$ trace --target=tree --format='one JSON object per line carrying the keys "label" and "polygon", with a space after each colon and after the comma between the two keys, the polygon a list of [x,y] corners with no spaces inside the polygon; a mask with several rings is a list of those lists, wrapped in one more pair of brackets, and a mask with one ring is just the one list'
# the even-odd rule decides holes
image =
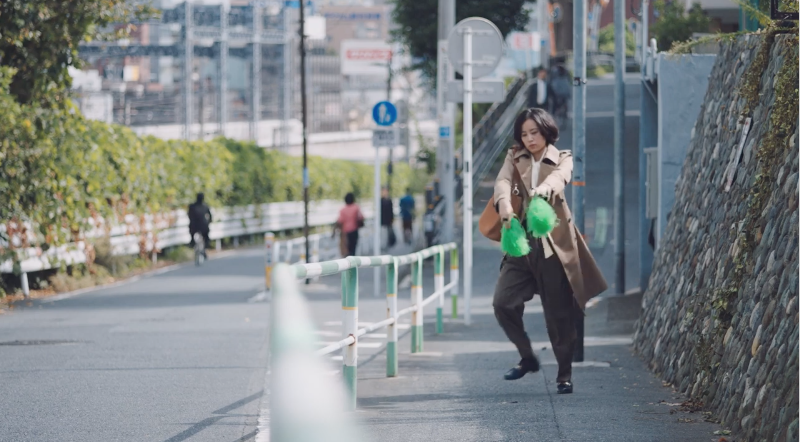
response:
{"label": "tree", "polygon": [[[428,80],[434,79],[436,75],[438,12],[438,0],[393,0],[394,5],[393,18],[398,27],[393,33],[394,38],[408,48],[414,60],[413,69],[419,69]],[[514,30],[522,30],[528,22],[528,17],[522,8],[526,0],[457,0],[456,21],[475,16],[486,18],[496,25],[504,36]]]}
{"label": "tree", "polygon": [[[612,23],[601,29],[600,30],[598,36],[598,51],[602,53],[613,54],[615,53],[615,33],[614,24]],[[626,25],[625,52],[625,56],[633,56],[635,53],[636,43],[634,35]]]}
{"label": "tree", "polygon": [[651,35],[656,38],[659,49],[669,50],[675,43],[686,41],[691,39],[694,33],[706,33],[709,29],[709,20],[698,3],[694,3],[689,11],[685,12],[685,3],[677,1],[666,2],[663,0],[658,0],[653,4],[658,18],[651,27]]}
{"label": "tree", "polygon": [[78,56],[78,47],[81,42],[101,38],[120,38],[132,29],[133,25],[122,25],[114,29],[110,27],[115,24],[144,20],[155,15],[156,11],[148,5],[126,0],[73,0],[66,2],[59,0],[2,0],[0,4],[0,66],[12,67],[15,71],[8,90],[20,103],[50,103],[64,99],[64,92],[71,84],[68,67],[80,67],[81,62]]}

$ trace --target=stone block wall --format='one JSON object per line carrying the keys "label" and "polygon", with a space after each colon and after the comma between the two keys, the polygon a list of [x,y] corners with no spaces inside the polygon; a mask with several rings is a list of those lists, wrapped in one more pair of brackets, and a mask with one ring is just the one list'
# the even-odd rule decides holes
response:
{"label": "stone block wall", "polygon": [[[743,36],[722,46],[710,76],[704,103],[691,136],[682,172],[675,186],[675,204],[655,258],[634,340],[635,349],[656,373],[705,406],[742,441],[796,441],[798,437],[798,54],[797,35],[769,34]],[[753,118],[741,154],[737,157],[745,117]],[[730,190],[725,189],[731,163],[735,174]]]}

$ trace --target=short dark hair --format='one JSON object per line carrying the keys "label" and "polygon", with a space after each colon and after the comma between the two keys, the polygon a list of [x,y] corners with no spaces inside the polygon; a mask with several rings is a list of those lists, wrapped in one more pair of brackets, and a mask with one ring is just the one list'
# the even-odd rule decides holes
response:
{"label": "short dark hair", "polygon": [[521,138],[522,126],[526,120],[532,120],[537,126],[548,145],[553,144],[558,140],[559,134],[559,130],[552,116],[545,110],[538,108],[530,108],[522,111],[515,120],[514,127],[513,138],[517,145],[516,148],[525,148]]}
{"label": "short dark hair", "polygon": [[409,187],[406,188],[406,193],[409,194],[413,193],[412,192],[411,188]]}
{"label": "short dark hair", "polygon": [[351,192],[350,192],[346,194],[345,199],[345,203],[349,205],[355,203],[355,197],[353,193]]}
{"label": "short dark hair", "polygon": [[196,201],[201,203],[204,202],[204,193],[201,192],[196,194]]}

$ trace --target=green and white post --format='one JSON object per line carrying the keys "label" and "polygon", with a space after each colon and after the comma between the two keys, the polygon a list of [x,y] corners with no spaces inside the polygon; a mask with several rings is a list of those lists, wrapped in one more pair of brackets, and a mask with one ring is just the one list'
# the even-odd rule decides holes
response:
{"label": "green and white post", "polygon": [[[450,280],[451,282],[459,280],[459,261],[458,248],[453,248],[450,252]],[[457,282],[453,287],[451,291],[452,307],[452,318],[456,320],[458,312],[457,308],[458,300],[458,288],[459,286]]]}
{"label": "green and white post", "polygon": [[417,310],[412,313],[412,326],[411,353],[418,353],[423,351],[423,308],[422,303],[423,299],[422,280],[423,259],[421,254],[417,254],[416,260],[412,265],[412,279],[411,298],[413,305],[417,306]]}
{"label": "green and white post", "polygon": [[342,273],[342,302],[344,333],[344,337],[354,336],[354,343],[348,346],[343,349],[343,371],[344,379],[348,394],[347,401],[347,409],[353,412],[356,408],[357,384],[357,356],[358,340],[356,336],[358,328],[358,270],[353,262],[353,258],[349,258],[354,268],[346,270]]}
{"label": "green and white post", "polygon": [[387,351],[386,349],[387,360],[386,373],[387,377],[393,377],[397,376],[398,366],[398,353],[397,342],[398,338],[397,317],[397,292],[398,278],[397,269],[398,267],[396,258],[392,258],[392,262],[387,267],[386,273],[387,285],[387,318],[394,318],[395,322],[387,326]]}
{"label": "green and white post", "polygon": [[[434,257],[434,287],[435,293],[444,290],[444,249],[440,245]],[[441,293],[438,298],[436,314],[436,333],[439,334],[443,333],[443,317],[444,293]]]}

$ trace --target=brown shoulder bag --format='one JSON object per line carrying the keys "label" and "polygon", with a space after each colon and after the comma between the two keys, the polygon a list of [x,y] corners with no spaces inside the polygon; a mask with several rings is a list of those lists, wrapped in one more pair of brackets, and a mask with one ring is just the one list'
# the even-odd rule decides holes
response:
{"label": "brown shoulder bag", "polygon": [[[493,195],[488,202],[484,210],[479,219],[478,226],[480,233],[489,239],[500,242],[501,238],[502,221],[495,206],[494,197]],[[523,202],[527,195],[526,187],[522,182],[521,176],[516,166],[514,166],[511,187],[511,205],[518,218],[521,218],[523,207]]]}

